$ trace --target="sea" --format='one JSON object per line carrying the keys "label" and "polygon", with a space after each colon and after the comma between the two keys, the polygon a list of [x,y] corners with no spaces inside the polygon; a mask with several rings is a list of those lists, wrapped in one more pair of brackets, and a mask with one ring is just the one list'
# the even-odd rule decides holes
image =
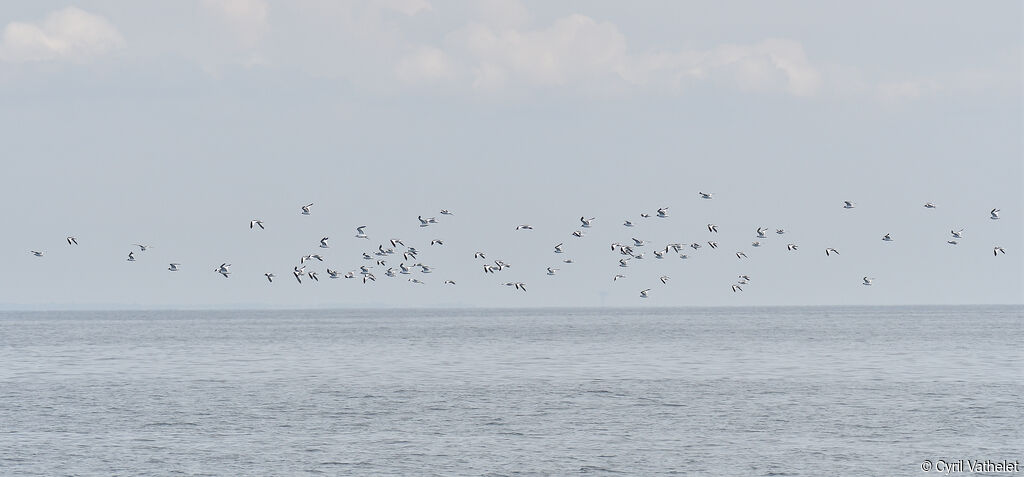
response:
{"label": "sea", "polygon": [[966,306],[958,307],[801,307],[628,309],[509,309],[0,312],[0,476],[283,476],[300,475],[441,476],[687,475],[702,476],[767,476],[1024,475],[1020,472],[970,472],[974,463],[1024,463],[1024,306]]}

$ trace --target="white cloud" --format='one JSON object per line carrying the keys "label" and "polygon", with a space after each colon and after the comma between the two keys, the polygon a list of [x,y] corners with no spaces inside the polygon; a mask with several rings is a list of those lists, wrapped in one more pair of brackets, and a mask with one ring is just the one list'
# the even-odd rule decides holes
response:
{"label": "white cloud", "polygon": [[95,58],[124,47],[125,41],[121,34],[103,17],[89,13],[74,7],[69,7],[50,13],[40,24],[17,22],[10,22],[4,29],[3,38],[0,42],[0,61],[13,62],[25,62],[62,60],[74,62],[87,62]]}
{"label": "white cloud", "polygon": [[[535,30],[496,26],[485,23],[473,23],[446,36],[446,51],[434,51],[435,56],[445,54],[449,72],[462,71],[468,77],[460,78],[455,73],[445,76],[454,81],[462,81],[481,91],[497,92],[510,88],[583,88],[596,93],[627,90],[678,93],[696,83],[712,83],[751,92],[780,92],[798,96],[817,95],[822,82],[822,73],[808,60],[800,43],[783,39],[770,39],[747,45],[723,45],[706,50],[685,50],[634,54],[628,51],[626,38],[613,23],[595,21],[587,16],[575,14],[557,20],[549,27]],[[408,64],[416,59],[408,57],[401,60],[401,64]],[[434,82],[438,76],[422,78]],[[402,79],[409,81],[415,78],[407,75]]]}
{"label": "white cloud", "polygon": [[265,0],[202,0],[202,6],[217,16],[224,22],[241,45],[250,48],[256,46],[268,28],[268,22],[269,6]]}
{"label": "white cloud", "polygon": [[413,16],[422,11],[428,11],[432,10],[431,4],[425,0],[373,0],[374,4],[383,8],[401,13],[409,16]]}

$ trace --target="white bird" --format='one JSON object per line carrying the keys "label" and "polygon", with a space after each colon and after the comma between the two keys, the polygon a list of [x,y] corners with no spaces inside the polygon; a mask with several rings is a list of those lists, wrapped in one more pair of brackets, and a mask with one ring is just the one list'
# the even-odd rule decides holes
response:
{"label": "white bird", "polygon": [[220,274],[226,278],[228,278],[231,273],[229,267],[232,265],[227,263],[222,263],[220,266],[214,269],[215,272]]}
{"label": "white bird", "polygon": [[76,237],[72,236],[67,236],[66,239],[69,245],[74,244],[74,245],[78,245]]}
{"label": "white bird", "polygon": [[410,268],[406,266],[403,261],[403,263],[400,263],[399,267],[401,271],[399,272],[402,274],[409,274],[410,272]]}
{"label": "white bird", "polygon": [[407,281],[417,284],[424,284],[424,282],[423,282],[418,279],[414,278],[411,278]]}
{"label": "white bird", "polygon": [[433,239],[430,244],[431,246],[436,245],[444,245],[443,241],[440,239]]}
{"label": "white bird", "polygon": [[657,216],[661,218],[665,218],[667,217],[667,213],[668,207],[657,208]]}
{"label": "white bird", "polygon": [[718,244],[716,241],[711,241],[707,242],[710,247],[714,249],[715,248],[717,248]]}
{"label": "white bird", "polygon": [[618,274],[613,277],[613,282],[618,280],[619,279],[623,279],[627,277],[624,275]]}
{"label": "white bird", "polygon": [[262,229],[266,229],[265,228],[262,221],[258,219],[252,219],[250,222],[250,229],[254,229],[254,226],[258,226]]}
{"label": "white bird", "polygon": [[168,270],[173,272],[174,271],[179,271],[180,264],[178,263],[170,263],[169,266]]}
{"label": "white bird", "polygon": [[839,252],[835,249],[830,247],[825,249],[825,252],[827,256],[830,256],[831,253],[836,253],[834,254],[839,255]]}
{"label": "white bird", "polygon": [[425,227],[431,224],[437,223],[436,217],[432,217],[424,218],[422,216],[418,216],[418,219],[420,223],[420,227]]}
{"label": "white bird", "polygon": [[798,249],[798,246],[795,244],[789,243],[791,244],[787,244],[787,250],[792,251],[794,251]]}
{"label": "white bird", "polygon": [[311,203],[301,207],[302,212],[302,215],[310,215],[310,208],[315,204]]}
{"label": "white bird", "polygon": [[39,257],[43,257],[43,256],[45,252],[41,251],[30,251],[34,256]]}
{"label": "white bird", "polygon": [[327,242],[329,238],[330,237],[323,237],[320,241],[320,243],[319,247],[322,248],[329,248]]}
{"label": "white bird", "polygon": [[554,253],[563,253],[562,247],[563,245],[563,243],[558,243],[554,248]]}
{"label": "white bird", "polygon": [[844,201],[844,206],[843,208],[847,209],[851,209],[855,207],[853,203],[850,201]]}
{"label": "white bird", "polygon": [[443,215],[455,215],[447,209],[441,209],[440,212]]}
{"label": "white bird", "polygon": [[394,239],[390,239],[390,244],[391,242],[392,247],[397,247],[395,246],[400,245],[405,246],[401,239],[393,238]]}
{"label": "white bird", "polygon": [[743,258],[747,258],[747,256],[744,252],[740,251],[738,252],[736,252],[736,254],[737,258],[741,259]]}
{"label": "white bird", "polygon": [[330,276],[330,278],[335,279],[339,278],[341,275],[339,271],[335,270],[331,270],[328,266],[327,271]]}
{"label": "white bird", "polygon": [[758,227],[756,232],[757,234],[757,238],[766,238],[766,233],[767,229],[762,228]]}
{"label": "white bird", "polygon": [[453,280],[446,280],[442,283],[445,284],[455,285],[457,283]]}
{"label": "white bird", "polygon": [[134,252],[130,251],[128,256],[127,261],[135,261]]}
{"label": "white bird", "polygon": [[641,239],[633,238],[632,239],[636,247],[640,247],[645,245],[645,241]]}
{"label": "white bird", "polygon": [[950,230],[952,231],[950,231],[953,237],[959,239],[963,238],[962,235],[964,229],[962,228],[958,231]]}
{"label": "white bird", "polygon": [[670,278],[669,276],[662,276],[658,279],[665,285]]}
{"label": "white bird", "polygon": [[559,269],[550,267],[547,267],[547,275],[555,275],[556,273]]}
{"label": "white bird", "polygon": [[874,278],[870,278],[866,276],[864,277],[863,278],[863,285],[868,286],[872,285]]}
{"label": "white bird", "polygon": [[657,259],[663,259],[666,252],[658,251],[659,250],[654,250],[653,252],[655,255]]}
{"label": "white bird", "polygon": [[957,245],[958,243],[958,241],[954,240],[950,240],[946,243],[953,245]]}
{"label": "white bird", "polygon": [[583,236],[583,232],[579,230],[575,231],[570,235],[580,238]]}
{"label": "white bird", "polygon": [[936,208],[936,205],[931,202],[926,202],[924,205],[925,208]]}
{"label": "white bird", "polygon": [[893,240],[890,234],[888,233],[886,233],[882,238],[883,241],[893,241]]}
{"label": "white bird", "polygon": [[785,230],[783,229],[776,229],[776,233],[780,235],[785,233]]}
{"label": "white bird", "polygon": [[733,286],[732,284],[732,291],[735,292],[739,291],[743,291],[742,287],[739,285],[734,284]]}
{"label": "white bird", "polygon": [[631,221],[627,220],[625,220],[623,224],[624,226],[629,227],[633,227],[633,223]]}
{"label": "white bird", "polygon": [[587,219],[583,216],[581,216],[580,219],[582,224],[581,226],[586,228],[591,226],[591,222],[595,219],[593,217],[588,219]]}
{"label": "white bird", "polygon": [[717,233],[718,232],[718,228],[717,225],[713,224],[708,224],[707,227],[710,233],[711,232]]}
{"label": "white bird", "polygon": [[994,257],[998,255],[998,253],[1002,253],[1005,254],[1005,249],[1004,251],[1003,247],[997,246],[995,246],[993,250]]}
{"label": "white bird", "polygon": [[139,247],[141,252],[142,250],[143,252],[152,247],[153,246],[148,245],[138,244],[132,244]]}
{"label": "white bird", "polygon": [[990,219],[995,220],[999,219],[999,215],[1000,209],[994,208],[990,211]]}
{"label": "white bird", "polygon": [[358,233],[354,236],[357,238],[368,239],[370,238],[364,233],[365,225],[356,228],[357,232]]}
{"label": "white bird", "polygon": [[620,259],[619,262],[619,266],[622,267],[628,267],[628,264],[627,259]]}
{"label": "white bird", "polygon": [[641,218],[650,218],[650,214],[644,213],[642,213],[640,214]]}
{"label": "white bird", "polygon": [[760,245],[761,245],[759,241],[755,241],[751,243],[752,248],[753,247],[760,247]]}
{"label": "white bird", "polygon": [[572,261],[574,260],[570,258],[568,259],[564,259],[563,262],[568,264],[575,263]]}
{"label": "white bird", "polygon": [[698,192],[701,198],[704,199],[711,199],[713,194],[714,193],[710,193]]}
{"label": "white bird", "polygon": [[479,258],[486,259],[484,252],[480,251],[478,251],[474,253],[474,258]]}
{"label": "white bird", "polygon": [[265,277],[269,280],[267,281],[272,283],[273,280],[272,280],[276,275],[272,273],[264,273]]}
{"label": "white bird", "polygon": [[531,230],[534,228],[530,225],[526,224],[523,224],[516,227],[516,230]]}
{"label": "white bird", "polygon": [[648,288],[641,291],[640,292],[640,297],[643,298],[648,298],[648,292],[652,289]]}
{"label": "white bird", "polygon": [[315,281],[318,281],[318,275],[315,271],[311,271],[307,273],[308,276]]}

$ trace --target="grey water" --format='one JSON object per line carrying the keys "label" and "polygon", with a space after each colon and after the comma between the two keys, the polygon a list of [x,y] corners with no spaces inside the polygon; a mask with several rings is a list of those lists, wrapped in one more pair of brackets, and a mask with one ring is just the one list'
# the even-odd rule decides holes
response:
{"label": "grey water", "polygon": [[645,475],[886,475],[921,475],[924,460],[1024,460],[1024,306],[920,307],[637,309],[0,312],[0,475]]}

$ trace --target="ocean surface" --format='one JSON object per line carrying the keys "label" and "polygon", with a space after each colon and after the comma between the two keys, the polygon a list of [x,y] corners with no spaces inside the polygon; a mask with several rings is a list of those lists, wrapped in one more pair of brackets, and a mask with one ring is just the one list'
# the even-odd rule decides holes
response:
{"label": "ocean surface", "polygon": [[78,476],[195,475],[241,476],[328,475],[715,475],[730,476],[923,475],[923,461],[1024,460],[1024,306],[922,307],[640,309],[0,312],[0,475]]}

